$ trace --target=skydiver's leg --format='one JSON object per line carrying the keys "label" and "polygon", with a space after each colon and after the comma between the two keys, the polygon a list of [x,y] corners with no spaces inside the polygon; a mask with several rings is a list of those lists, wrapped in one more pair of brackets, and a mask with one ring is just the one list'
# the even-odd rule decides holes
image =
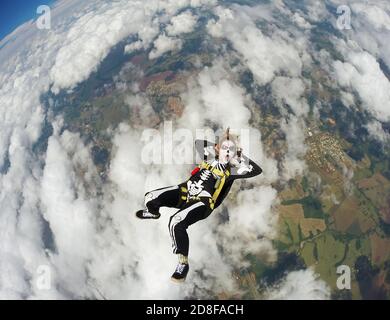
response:
{"label": "skydiver's leg", "polygon": [[178,186],[173,186],[161,188],[151,191],[146,193],[144,201],[146,209],[142,210],[139,210],[136,214],[137,217],[143,219],[159,219],[160,215],[159,211],[160,207],[168,207],[179,208],[182,200],[181,197],[182,194],[180,189],[181,185],[176,185]]}
{"label": "skydiver's leg", "polygon": [[163,206],[168,207],[175,207],[179,204],[180,196],[180,191],[179,186],[175,185],[177,186],[173,186],[161,188],[145,193],[145,205],[149,211],[156,214],[159,213],[159,209]]}
{"label": "skydiver's leg", "polygon": [[171,278],[175,281],[184,281],[189,269],[188,262],[189,240],[187,232],[188,227],[196,222],[207,218],[211,212],[208,205],[200,201],[195,202],[189,202],[180,210],[170,218],[169,224],[169,228],[172,241],[173,253],[178,254],[179,262],[175,271]]}

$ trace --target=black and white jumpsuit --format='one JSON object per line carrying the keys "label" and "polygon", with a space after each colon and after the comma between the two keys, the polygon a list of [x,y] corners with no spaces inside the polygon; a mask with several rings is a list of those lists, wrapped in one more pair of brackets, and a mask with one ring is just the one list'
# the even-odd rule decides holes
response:
{"label": "black and white jumpsuit", "polygon": [[197,150],[202,155],[205,160],[193,171],[190,178],[186,181],[178,185],[156,189],[145,194],[145,204],[149,212],[156,214],[159,213],[160,207],[170,207],[180,209],[169,219],[169,230],[172,241],[173,253],[188,256],[189,246],[189,241],[187,232],[187,228],[196,222],[207,218],[215,208],[219,206],[228,193],[235,179],[249,178],[260,174],[262,170],[257,164],[243,155],[241,157],[243,160],[239,167],[233,167],[220,163],[217,159],[208,160],[206,148],[215,145],[207,141],[197,140],[195,143]]}

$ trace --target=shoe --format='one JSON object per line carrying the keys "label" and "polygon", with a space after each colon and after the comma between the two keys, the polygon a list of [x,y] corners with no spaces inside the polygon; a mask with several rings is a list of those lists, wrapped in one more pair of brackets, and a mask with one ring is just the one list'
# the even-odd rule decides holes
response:
{"label": "shoe", "polygon": [[150,212],[146,209],[141,209],[143,210],[138,210],[136,213],[136,217],[138,217],[140,219],[156,219],[160,218],[160,213],[155,214]]}
{"label": "shoe", "polygon": [[171,280],[175,282],[184,282],[188,273],[189,269],[189,265],[187,264],[185,264],[179,263],[177,266],[175,271],[171,277]]}

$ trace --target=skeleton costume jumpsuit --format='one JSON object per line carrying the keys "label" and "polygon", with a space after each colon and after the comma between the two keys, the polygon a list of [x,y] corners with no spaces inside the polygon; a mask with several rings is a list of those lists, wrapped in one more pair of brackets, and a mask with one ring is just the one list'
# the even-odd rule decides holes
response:
{"label": "skeleton costume jumpsuit", "polygon": [[262,169],[255,163],[243,155],[241,157],[242,161],[238,167],[231,167],[230,164],[223,164],[214,158],[209,160],[211,151],[214,147],[213,143],[207,141],[197,140],[195,143],[196,148],[204,160],[192,171],[191,176],[188,180],[178,185],[158,189],[145,193],[145,204],[149,212],[156,214],[159,212],[160,207],[173,207],[179,209],[169,220],[169,230],[172,241],[173,253],[188,256],[189,246],[189,241],[187,232],[187,228],[196,222],[207,218],[215,208],[219,206],[228,193],[233,183],[237,179],[248,178],[253,177],[262,173]]}

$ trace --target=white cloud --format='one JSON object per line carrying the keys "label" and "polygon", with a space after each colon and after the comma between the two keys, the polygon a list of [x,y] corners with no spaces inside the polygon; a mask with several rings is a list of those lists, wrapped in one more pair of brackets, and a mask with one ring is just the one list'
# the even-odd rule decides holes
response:
{"label": "white cloud", "polygon": [[[113,140],[115,146],[109,174],[112,183],[106,186],[104,206],[102,214],[113,221],[107,226],[103,226],[105,232],[99,237],[101,245],[98,249],[91,264],[91,273],[101,291],[109,298],[129,298],[133,299],[168,298],[180,298],[182,289],[169,281],[169,276],[176,261],[174,256],[170,254],[171,250],[169,235],[167,228],[169,215],[166,211],[158,221],[142,221],[135,218],[135,211],[142,207],[144,193],[150,188],[155,188],[170,184],[180,179],[176,168],[161,170],[157,167],[146,166],[142,163],[139,151],[142,147],[139,134],[126,125],[121,125]],[[108,258],[110,262],[109,264],[103,263]]]}
{"label": "white cloud", "polygon": [[182,45],[182,41],[180,39],[172,37],[169,37],[164,34],[161,34],[154,42],[154,49],[150,52],[149,57],[149,59],[155,59],[168,52],[181,49]]}
{"label": "white cloud", "polygon": [[[141,2],[128,1],[106,2],[101,3],[97,6],[90,6],[85,13],[79,15],[77,20],[61,35],[62,42],[55,59],[55,63],[50,72],[50,77],[53,84],[52,90],[57,94],[60,89],[71,88],[87,78],[107,55],[112,47],[130,35],[137,35],[139,39],[134,45],[128,46],[126,51],[142,48],[147,49],[159,33],[159,22],[156,12],[166,11],[160,18],[173,16],[182,8],[189,6],[213,5],[215,1],[208,0],[202,1],[187,0],[177,1],[168,1],[150,0],[145,4]],[[181,47],[181,40],[160,36],[154,41],[155,50],[150,53],[151,57],[155,58],[168,51]]]}
{"label": "white cloud", "polygon": [[[96,191],[94,187],[98,181],[90,155],[78,136],[65,131],[61,136],[54,135],[49,139],[41,186],[41,197],[43,214],[55,236],[55,243],[58,253],[51,254],[51,259],[57,271],[55,283],[61,287],[80,296],[88,295],[86,283],[87,275],[86,263],[93,253],[94,245],[94,239],[96,231],[95,216],[97,212]],[[86,184],[90,190],[84,189]]]}
{"label": "white cloud", "polygon": [[[287,180],[303,173],[306,168],[306,164],[304,158],[307,148],[305,144],[305,135],[304,131],[305,125],[303,120],[307,115],[309,111],[309,106],[305,97],[306,84],[299,78],[276,77],[271,84],[272,89],[272,93],[282,113],[286,118],[281,121],[280,127],[286,136],[287,150],[283,160],[283,168],[282,177]],[[286,105],[293,111],[293,115],[287,110]]]}
{"label": "white cloud", "polygon": [[[200,92],[198,98],[202,99],[200,102],[204,107],[204,113],[198,113],[202,117],[202,121],[196,121],[200,124],[205,122],[206,120],[213,121],[219,124],[223,127],[231,126],[233,128],[240,128],[243,124],[246,125],[250,118],[250,112],[245,105],[245,93],[243,89],[230,81],[229,76],[224,69],[221,61],[217,61],[217,63],[211,68],[206,67],[199,75],[197,80],[199,85]],[[185,112],[185,116],[192,117],[196,114],[191,114],[194,106],[189,105]],[[194,95],[192,96],[195,98],[198,96]],[[192,100],[194,98],[190,97],[188,98]]]}
{"label": "white cloud", "polygon": [[341,86],[349,88],[355,91],[362,99],[364,107],[371,111],[374,116],[383,121],[388,121],[390,118],[390,82],[383,73],[377,61],[373,56],[366,52],[352,52],[348,54],[348,62],[335,61],[333,65],[337,79]]}
{"label": "white cloud", "polygon": [[378,140],[384,143],[390,142],[390,134],[384,131],[380,122],[378,121],[373,120],[366,125],[367,131],[368,129],[369,134],[376,138]]}
{"label": "white cloud", "polygon": [[[0,70],[0,77],[2,84],[0,91],[1,128],[0,133],[0,161],[2,165],[7,157],[9,161],[9,168],[0,175],[0,205],[2,209],[1,222],[2,245],[0,251],[0,274],[2,286],[1,297],[24,298],[28,297],[55,298],[63,297],[62,293],[56,290],[46,291],[38,290],[36,283],[37,277],[37,269],[39,265],[51,265],[51,261],[46,254],[42,238],[43,228],[38,191],[42,172],[38,156],[32,152],[32,147],[40,135],[42,122],[45,117],[44,110],[40,103],[40,94],[48,90],[50,82],[48,75],[50,69],[53,64],[53,60],[63,40],[61,36],[51,32],[39,33],[35,26],[29,23],[16,30],[10,37],[12,41],[4,43],[0,51],[2,64]],[[57,19],[53,23],[53,28],[58,28],[63,23],[68,23],[71,19],[61,16],[62,10],[69,10],[68,6],[59,6],[58,11],[53,10],[53,14],[58,14]],[[72,2],[69,6],[76,10],[81,9]]]}
{"label": "white cloud", "polygon": [[[387,12],[380,7],[376,5],[367,4],[363,3],[352,3],[352,10],[362,16],[376,29],[384,29],[390,31],[390,17]],[[390,9],[387,5],[387,9]]]}
{"label": "white cloud", "polygon": [[315,1],[309,0],[305,0],[304,2],[307,10],[307,17],[309,21],[318,22],[325,19],[328,15],[329,13],[327,9],[324,1],[318,0],[313,0]]}
{"label": "white cloud", "polygon": [[[153,12],[147,14],[143,7],[136,3],[132,2],[125,4],[121,2],[105,3],[85,14],[78,19],[66,33],[66,38],[55,59],[55,63],[50,73],[51,79],[54,82],[52,90],[56,93],[61,89],[71,87],[84,80],[88,77],[91,72],[95,71],[100,62],[106,57],[111,47],[131,34],[138,34],[140,25],[145,25],[149,27],[154,26],[153,32],[143,33],[148,37],[141,40],[145,42],[151,41],[159,32],[157,24],[152,25]],[[156,5],[153,1],[151,7]]]}
{"label": "white cloud", "polygon": [[290,272],[278,285],[274,287],[269,289],[267,295],[269,299],[282,300],[322,300],[330,298],[329,292],[329,288],[323,280],[319,279],[319,275],[315,273],[311,268],[306,270],[302,270]]}
{"label": "white cloud", "polygon": [[196,26],[197,20],[198,18],[191,13],[190,11],[186,11],[172,18],[170,23],[166,28],[167,34],[170,36],[176,36],[184,33],[188,33],[193,31],[195,26]]}
{"label": "white cloud", "polygon": [[283,178],[287,180],[293,178],[298,175],[302,175],[307,167],[305,162],[304,157],[306,153],[307,147],[305,143],[304,123],[296,117],[292,116],[287,120],[282,120],[281,125],[281,130],[285,133],[286,137],[287,147],[287,152],[284,156],[283,163],[283,172],[282,174]]}
{"label": "white cloud", "polygon": [[247,263],[244,258],[247,254],[262,255],[264,260],[275,261],[276,257],[276,252],[272,245],[271,241],[276,235],[277,214],[272,207],[276,202],[276,190],[269,186],[258,186],[251,189],[245,190],[241,190],[237,193],[237,197],[234,202],[229,202],[229,221],[219,226],[217,234],[223,246],[226,257],[230,259],[236,267],[242,267]]}
{"label": "white cloud", "polygon": [[283,111],[283,104],[287,104],[292,110],[297,117],[306,116],[309,111],[309,107],[306,100],[305,95],[305,90],[306,88],[304,82],[299,78],[280,77],[276,77],[272,83],[272,92],[282,109],[282,113],[287,111]]}
{"label": "white cloud", "polygon": [[254,75],[256,81],[261,85],[263,85],[271,81],[277,73],[282,71],[287,73],[292,76],[297,76],[301,75],[302,63],[298,50],[293,45],[286,42],[281,35],[274,34],[272,37],[264,35],[254,24],[248,15],[242,12],[235,12],[230,9],[224,9],[219,7],[215,10],[215,14],[219,17],[218,21],[210,20],[207,26],[208,32],[214,37],[223,37],[229,40],[232,44],[234,49],[242,55],[242,60]]}
{"label": "white cloud", "polygon": [[139,50],[143,48],[143,45],[141,41],[136,41],[130,44],[126,45],[124,49],[125,53],[132,53],[134,51]]}
{"label": "white cloud", "polygon": [[355,41],[363,49],[368,51],[374,56],[383,60],[389,69],[390,67],[390,43],[388,39],[390,27],[390,6],[389,2],[385,0],[367,1],[364,2],[355,0],[343,1],[345,0],[331,0],[336,5],[348,5],[351,9],[352,17],[351,22],[352,30],[342,33],[346,38]]}
{"label": "white cloud", "polygon": [[300,28],[305,29],[310,29],[312,27],[310,23],[305,20],[298,12],[295,12],[292,16],[292,21],[294,21]]}
{"label": "white cloud", "polygon": [[343,104],[347,107],[351,107],[351,106],[355,105],[355,99],[354,95],[349,92],[341,91],[341,100]]}

